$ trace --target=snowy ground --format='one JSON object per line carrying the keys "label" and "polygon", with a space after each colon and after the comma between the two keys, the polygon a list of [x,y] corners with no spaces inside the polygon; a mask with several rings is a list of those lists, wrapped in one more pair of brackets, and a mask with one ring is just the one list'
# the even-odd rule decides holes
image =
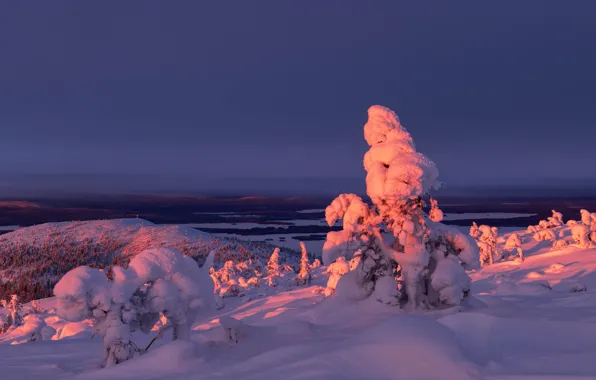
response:
{"label": "snowy ground", "polygon": [[[596,378],[596,287],[596,249],[581,249],[571,246],[553,251],[549,241],[536,242],[527,233],[520,233],[526,257],[524,263],[502,262],[472,273],[474,297],[461,309],[410,312],[368,301],[356,304],[347,304],[313,293],[313,289],[327,280],[320,269],[316,271],[315,284],[308,288],[257,288],[244,297],[227,298],[225,307],[195,324],[192,343],[171,343],[165,338],[154,344],[147,354],[129,362],[106,369],[100,369],[102,342],[93,333],[88,323],[67,323],[52,315],[46,315],[46,322],[57,330],[53,340],[18,344],[19,330],[0,339],[0,357],[1,379],[333,379],[490,379],[494,380],[535,379],[592,379]],[[231,326],[229,316],[241,321],[233,330],[238,342],[231,342],[221,325]],[[134,340],[143,348],[151,336],[135,335]],[[52,309],[54,299],[42,300],[42,308]],[[568,241],[569,230],[563,227],[563,234]],[[572,292],[585,285],[588,291]]]}

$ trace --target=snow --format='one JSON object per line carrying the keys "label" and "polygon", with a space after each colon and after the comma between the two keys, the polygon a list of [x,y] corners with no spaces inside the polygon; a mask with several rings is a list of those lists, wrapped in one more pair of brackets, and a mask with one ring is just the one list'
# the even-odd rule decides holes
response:
{"label": "snow", "polygon": [[[443,310],[410,312],[378,303],[373,298],[354,303],[312,292],[329,278],[320,271],[313,271],[313,286],[299,289],[276,287],[275,292],[261,297],[262,289],[255,289],[244,297],[227,299],[223,309],[201,316],[195,324],[189,342],[158,340],[146,354],[109,368],[100,369],[102,343],[97,337],[90,339],[93,328],[87,322],[70,323],[51,313],[41,314],[46,324],[57,332],[48,340],[21,342],[30,330],[13,331],[10,338],[0,337],[0,362],[4,379],[144,379],[265,379],[455,379],[587,379],[596,377],[596,363],[591,359],[596,350],[596,248],[583,249],[572,244],[560,250],[536,241],[525,231],[515,231],[527,256],[525,262],[505,261],[470,272],[472,298],[460,307]],[[38,301],[44,310],[56,307],[56,298]],[[563,227],[564,239],[571,239],[571,227]],[[144,346],[147,342],[135,335],[134,339]],[[504,235],[500,244],[504,244],[510,235]],[[88,276],[84,269],[79,276]]]}

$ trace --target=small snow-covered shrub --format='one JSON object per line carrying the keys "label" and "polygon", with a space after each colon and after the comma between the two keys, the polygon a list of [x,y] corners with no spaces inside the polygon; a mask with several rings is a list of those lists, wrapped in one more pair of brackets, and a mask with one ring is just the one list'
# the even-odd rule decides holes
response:
{"label": "small snow-covered shrub", "polygon": [[195,261],[173,248],[156,248],[141,252],[131,260],[128,268],[113,267],[113,281],[109,281],[102,271],[84,266],[76,268],[67,273],[54,288],[54,293],[57,297],[58,315],[66,320],[74,322],[89,318],[93,319],[97,334],[103,337],[104,347],[104,366],[116,364],[129,359],[138,354],[139,350],[131,340],[131,332],[138,330],[147,333],[152,329],[161,314],[165,316],[172,327],[174,339],[188,340],[190,336],[190,327],[199,313],[213,307],[213,280],[208,276],[216,251],[211,252],[201,270]]}
{"label": "small snow-covered shrub", "polygon": [[568,227],[572,227],[578,223],[577,221],[573,220],[568,220],[566,223],[566,224]]}
{"label": "small snow-covered shrub", "polygon": [[553,209],[552,212],[552,216],[553,220],[556,225],[556,226],[560,226],[564,225],[562,213],[558,212],[557,211]]}
{"label": "small snow-covered shrub", "polygon": [[553,248],[555,249],[559,249],[564,247],[568,245],[567,241],[563,240],[555,240],[553,243]]}
{"label": "small snow-covered shrub", "polygon": [[37,300],[33,300],[30,305],[31,305],[31,313],[36,314],[44,313],[45,311],[39,304]]}
{"label": "small snow-covered shrub", "polygon": [[529,233],[533,233],[532,234],[536,232],[537,231],[536,226],[530,225],[529,225],[527,229],[528,234]]}
{"label": "small snow-covered shrub", "polygon": [[436,199],[430,198],[431,210],[430,208],[429,215],[429,219],[434,222],[441,222],[443,219],[443,214],[442,210],[438,207],[438,203]]}
{"label": "small snow-covered shrub", "polygon": [[556,239],[556,237],[554,233],[551,229],[543,229],[545,230],[540,230],[536,232],[533,236],[534,240],[539,241],[552,240]]}
{"label": "small snow-covered shrub", "polygon": [[546,229],[551,227],[550,223],[545,220],[540,220],[538,226],[539,229]]}
{"label": "small snow-covered shrub", "polygon": [[521,242],[519,236],[515,233],[511,233],[513,234],[510,234],[506,241],[505,245],[505,249],[510,250],[514,249],[521,246]]}
{"label": "small snow-covered shrub", "polygon": [[478,225],[474,221],[472,225],[470,228],[470,230],[469,234],[472,238],[477,239],[480,235],[480,231]]}
{"label": "small snow-covered shrub", "polygon": [[591,214],[588,210],[582,209],[580,210],[581,220],[582,224],[587,226],[590,227],[592,222],[592,219]]}
{"label": "small snow-covered shrub", "polygon": [[522,261],[524,260],[523,253],[521,246],[521,242],[519,237],[516,233],[512,233],[508,238],[505,243],[504,250],[511,252],[512,251],[516,251],[517,255],[517,258]]}
{"label": "small snow-covered shrub", "polygon": [[349,264],[345,260],[343,256],[339,256],[333,263],[331,263],[328,267],[325,273],[330,276],[324,293],[327,296],[334,294],[338,282],[341,277],[350,271]]}
{"label": "small snow-covered shrub", "polygon": [[583,224],[577,224],[572,227],[572,237],[575,244],[582,248],[590,248],[589,234],[590,232],[588,226],[582,223]]}

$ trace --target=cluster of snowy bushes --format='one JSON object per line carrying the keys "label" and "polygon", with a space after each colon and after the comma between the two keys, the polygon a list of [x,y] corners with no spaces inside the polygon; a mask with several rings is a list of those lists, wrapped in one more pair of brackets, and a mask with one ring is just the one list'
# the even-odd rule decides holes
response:
{"label": "cluster of snowy bushes", "polygon": [[[112,266],[110,272],[88,266],[80,266],[66,273],[54,287],[54,293],[57,298],[57,316],[70,323],[91,319],[96,335],[103,337],[104,355],[103,365],[107,366],[124,361],[144,352],[131,340],[132,332],[137,331],[147,333],[157,328],[159,337],[166,330],[171,329],[174,339],[188,340],[193,322],[201,313],[215,309],[217,299],[213,294],[225,297],[242,295],[244,291],[254,287],[307,286],[311,281],[311,269],[321,265],[318,260],[310,263],[305,245],[301,242],[302,254],[299,265],[295,269],[285,255],[284,263],[280,263],[280,249],[276,247],[265,266],[258,258],[239,255],[234,261],[228,259],[220,270],[215,270],[212,265],[218,254],[212,250],[201,269],[193,258],[186,256],[178,249],[167,247],[149,249],[135,255],[126,266]],[[10,334],[21,337],[17,343],[51,338],[57,332],[45,324],[44,318],[38,315],[40,309],[34,300],[30,313],[25,313],[17,295],[13,295],[9,301],[2,301],[2,305],[8,312],[0,324],[0,334]]]}
{"label": "cluster of snowy bushes", "polygon": [[79,267],[67,273],[53,289],[57,299],[58,315],[65,320],[75,322],[90,318],[94,321],[96,333],[104,339],[104,365],[108,366],[130,359],[142,351],[131,341],[131,331],[150,332],[162,315],[168,320],[164,328],[172,328],[174,339],[189,340],[192,324],[201,312],[213,309],[213,282],[208,274],[216,252],[211,253],[201,270],[195,261],[173,248],[158,248],[144,251],[135,256],[130,262],[128,268],[113,267],[113,280],[110,282],[103,271],[85,266]]}
{"label": "cluster of snowy bushes", "polygon": [[343,219],[343,230],[329,232],[323,248],[323,263],[328,266],[329,280],[325,293],[356,300],[372,297],[383,303],[413,307],[437,307],[443,305],[459,305],[470,290],[470,279],[464,270],[479,267],[479,248],[467,235],[440,223],[443,216],[435,199],[429,196],[431,189],[439,187],[437,167],[431,160],[417,151],[410,135],[402,125],[394,112],[382,106],[373,106],[368,111],[369,118],[364,128],[364,136],[370,148],[363,158],[366,175],[367,194],[372,201],[372,206],[367,204],[355,194],[341,194],[326,209],[326,220],[331,227],[338,219]]}
{"label": "cluster of snowy bushes", "polygon": [[580,223],[575,222],[571,224],[572,226],[572,234],[574,242],[581,247],[586,248],[596,245],[596,213],[591,213],[587,210],[584,209],[580,210],[581,219]]}
{"label": "cluster of snowy bushes", "polygon": [[17,295],[12,295],[9,300],[1,300],[0,305],[8,311],[3,318],[0,314],[0,335],[12,333],[20,338],[15,343],[23,343],[32,341],[49,340],[55,334],[55,330],[51,326],[47,326],[44,319],[40,314],[46,312],[38,306],[37,301],[32,301],[30,310],[25,311]]}
{"label": "cluster of snowy bushes", "polygon": [[553,215],[545,220],[541,220],[537,226],[529,226],[527,231],[533,234],[533,238],[537,241],[552,240],[554,248],[561,248],[569,243],[563,239],[565,235],[564,227],[569,227],[571,230],[572,242],[582,248],[588,248],[596,244],[596,213],[591,213],[584,209],[580,210],[581,221],[569,220],[564,224],[562,213],[552,210]]}
{"label": "cluster of snowy bushes", "polygon": [[581,221],[570,220],[564,222],[562,213],[552,209],[552,216],[540,221],[537,225],[529,225],[525,232],[509,234],[506,241],[503,237],[504,244],[498,245],[499,237],[497,228],[484,225],[479,226],[474,222],[470,229],[469,235],[474,238],[480,250],[480,261],[482,266],[489,265],[502,260],[512,260],[523,261],[522,237],[528,236],[536,242],[548,241],[552,242],[552,248],[559,249],[572,243],[581,248],[588,248],[596,245],[596,214],[581,209]]}
{"label": "cluster of snowy bushes", "polygon": [[215,284],[215,292],[221,297],[231,297],[243,295],[247,291],[254,288],[265,287],[276,287],[280,285],[288,287],[295,286],[305,286],[310,284],[311,280],[311,268],[315,268],[320,266],[320,261],[316,258],[311,265],[309,261],[309,257],[304,243],[300,242],[301,248],[301,259],[298,268],[294,268],[291,264],[286,263],[280,264],[280,252],[279,248],[275,248],[266,265],[258,259],[234,262],[230,260],[225,262],[222,268],[218,270],[212,269],[211,276]]}

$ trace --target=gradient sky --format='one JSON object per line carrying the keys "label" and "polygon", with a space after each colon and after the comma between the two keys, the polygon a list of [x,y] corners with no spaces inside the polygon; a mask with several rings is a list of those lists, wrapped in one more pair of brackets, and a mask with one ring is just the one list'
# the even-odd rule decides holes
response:
{"label": "gradient sky", "polygon": [[[369,105],[382,104],[395,110],[414,138],[418,149],[436,161],[446,184],[526,184],[550,178],[596,178],[594,145],[596,140],[596,1],[346,1],[272,1],[183,2],[121,1],[0,1],[0,172],[5,180],[4,188],[89,186],[110,189],[129,186],[179,189],[253,185],[253,191],[279,183],[308,183],[308,188],[327,188],[331,182],[364,184],[362,157],[367,148],[361,132]],[[350,190],[348,184],[330,192]]]}

